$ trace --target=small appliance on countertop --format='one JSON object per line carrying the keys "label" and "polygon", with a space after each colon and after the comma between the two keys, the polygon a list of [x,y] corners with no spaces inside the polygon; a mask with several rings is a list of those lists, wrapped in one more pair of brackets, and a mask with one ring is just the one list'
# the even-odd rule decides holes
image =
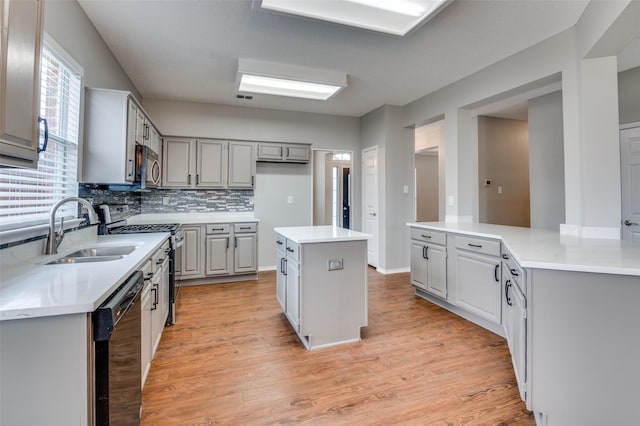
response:
{"label": "small appliance on countertop", "polygon": [[128,207],[126,204],[103,204],[99,206],[99,214],[102,223],[99,229],[99,234],[105,235],[110,234],[160,233],[165,232],[170,234],[169,269],[169,313],[167,321],[167,325],[173,325],[176,321],[176,302],[178,297],[179,289],[175,279],[175,268],[176,250],[181,249],[184,239],[184,233],[182,229],[182,225],[178,223],[164,224],[137,224],[127,225]]}

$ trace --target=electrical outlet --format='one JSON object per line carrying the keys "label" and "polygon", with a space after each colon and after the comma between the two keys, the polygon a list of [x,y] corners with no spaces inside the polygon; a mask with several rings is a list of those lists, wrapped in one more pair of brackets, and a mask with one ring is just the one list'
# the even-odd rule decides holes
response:
{"label": "electrical outlet", "polygon": [[450,206],[454,206],[454,196],[449,196],[448,199],[448,205]]}
{"label": "electrical outlet", "polygon": [[169,197],[162,197],[162,205],[166,206],[169,205]]}
{"label": "electrical outlet", "polygon": [[293,196],[289,195],[287,198],[287,203],[289,204],[293,204]]}
{"label": "electrical outlet", "polygon": [[408,185],[404,185],[403,190],[404,193],[407,194],[409,193],[409,187]]}
{"label": "electrical outlet", "polygon": [[339,259],[330,259],[328,262],[328,269],[329,271],[338,270],[342,270],[343,268],[343,259],[341,258]]}
{"label": "electrical outlet", "polygon": [[498,186],[497,191],[498,189],[498,194],[502,194],[503,192],[502,186]]}

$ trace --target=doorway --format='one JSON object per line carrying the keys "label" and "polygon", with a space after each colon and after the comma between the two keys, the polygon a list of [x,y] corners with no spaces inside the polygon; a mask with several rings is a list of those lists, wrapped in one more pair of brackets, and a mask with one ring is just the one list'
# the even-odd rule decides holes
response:
{"label": "doorway", "polygon": [[620,133],[621,153],[621,181],[622,203],[622,238],[640,245],[640,127],[622,129]]}
{"label": "doorway", "polygon": [[352,223],[352,179],[351,174],[353,169],[352,164],[352,153],[347,151],[319,150],[313,149],[313,217],[312,221],[314,226],[330,225],[347,229],[351,229]]}

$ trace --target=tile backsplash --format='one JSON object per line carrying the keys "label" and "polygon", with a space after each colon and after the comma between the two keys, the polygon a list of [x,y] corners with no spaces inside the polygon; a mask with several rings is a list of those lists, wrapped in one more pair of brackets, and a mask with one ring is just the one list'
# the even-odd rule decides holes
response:
{"label": "tile backsplash", "polygon": [[111,190],[101,185],[79,184],[79,196],[90,200],[91,204],[128,204],[131,214],[148,213],[190,213],[195,212],[199,213],[220,212],[249,212],[254,211],[254,191],[234,189],[208,190],[157,189],[148,191],[121,191]]}

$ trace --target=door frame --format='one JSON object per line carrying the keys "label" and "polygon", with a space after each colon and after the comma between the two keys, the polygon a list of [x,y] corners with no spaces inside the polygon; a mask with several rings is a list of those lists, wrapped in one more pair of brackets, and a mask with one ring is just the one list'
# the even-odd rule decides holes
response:
{"label": "door frame", "polygon": [[625,199],[625,188],[630,184],[625,176],[625,168],[624,170],[625,161],[623,157],[626,151],[623,146],[623,132],[630,130],[637,129],[640,131],[640,122],[636,122],[625,124],[620,126],[619,134],[620,152],[620,172],[621,204],[620,236],[620,238],[624,240],[633,241],[632,232],[626,228],[623,221],[631,216],[630,208]]}
{"label": "door frame", "polygon": [[[376,229],[377,235],[375,235],[373,241],[375,241],[375,264],[369,262],[369,264],[377,269],[380,264],[380,242],[381,238],[380,221],[380,206],[381,200],[379,188],[380,187],[379,152],[378,145],[363,149],[361,153],[361,169],[362,205],[362,215],[361,219],[363,232],[366,232],[366,217],[367,213],[366,196],[366,171],[365,158],[367,153],[374,150],[376,154],[376,173],[375,192],[377,196],[378,212],[376,218]],[[368,244],[372,244],[372,240],[368,240]]]}
{"label": "door frame", "polygon": [[[310,186],[311,200],[310,223],[314,225],[315,190],[315,156],[317,151],[337,153],[350,153],[350,160],[349,160],[352,179],[351,181],[350,192],[349,196],[352,201],[350,208],[350,217],[353,218],[354,212],[353,206],[354,194],[353,182],[354,162],[354,151],[347,149],[317,148],[312,147],[311,154],[311,179]],[[351,218],[350,222],[350,229],[354,229],[353,220]]]}

